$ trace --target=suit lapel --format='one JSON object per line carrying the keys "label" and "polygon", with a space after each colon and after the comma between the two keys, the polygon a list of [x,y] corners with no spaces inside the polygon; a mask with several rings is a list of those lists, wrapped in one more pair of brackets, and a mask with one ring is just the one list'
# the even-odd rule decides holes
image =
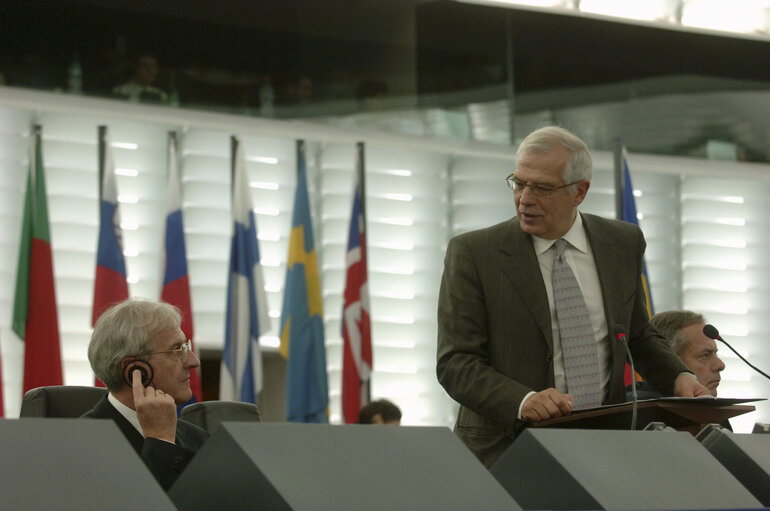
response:
{"label": "suit lapel", "polygon": [[499,237],[499,249],[501,257],[501,266],[504,273],[510,281],[513,289],[520,296],[522,301],[528,308],[535,320],[550,348],[553,349],[553,344],[550,313],[546,291],[535,250],[530,236],[522,231],[515,216],[508,224],[503,236]]}
{"label": "suit lapel", "polygon": [[624,270],[618,262],[622,260],[623,253],[619,243],[614,243],[614,236],[606,230],[601,222],[597,221],[597,216],[581,214],[585,230],[590,243],[596,266],[601,288],[608,330],[611,331],[617,320],[617,304],[623,299],[622,288],[619,284],[624,282]]}
{"label": "suit lapel", "polygon": [[608,337],[612,362],[611,381],[623,381],[624,362],[626,355],[617,342],[613,342],[615,326],[618,322],[618,308],[623,301],[622,285],[624,281],[623,268],[619,261],[623,260],[623,252],[612,233],[608,231],[598,217],[582,214],[583,222],[595,261],[601,289],[608,333]]}

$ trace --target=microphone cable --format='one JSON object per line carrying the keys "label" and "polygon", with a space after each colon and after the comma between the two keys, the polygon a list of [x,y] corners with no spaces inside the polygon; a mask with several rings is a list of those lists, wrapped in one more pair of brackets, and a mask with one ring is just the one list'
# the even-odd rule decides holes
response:
{"label": "microphone cable", "polygon": [[752,364],[747,360],[739,353],[728,343],[721,337],[718,331],[714,326],[710,324],[706,324],[703,329],[703,334],[707,337],[713,340],[718,340],[725,344],[728,348],[732,351],[745,363],[753,369],[770,380],[770,376]]}

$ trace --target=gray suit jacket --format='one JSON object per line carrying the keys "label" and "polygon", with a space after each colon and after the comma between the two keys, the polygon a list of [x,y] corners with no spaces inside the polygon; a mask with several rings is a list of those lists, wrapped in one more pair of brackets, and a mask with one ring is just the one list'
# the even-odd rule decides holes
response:
{"label": "gray suit jacket", "polygon": [[[527,424],[517,419],[519,404],[528,392],[554,387],[553,344],[550,313],[545,286],[531,237],[522,231],[517,218],[496,225],[452,238],[447,248],[439,297],[437,371],[439,382],[461,406],[455,428],[457,434],[485,465],[491,466]],[[611,336],[615,325],[621,325],[626,333],[637,371],[657,388],[670,396],[676,378],[686,367],[649,323],[641,277],[645,242],[640,229],[632,224],[582,213],[583,222],[595,259],[602,293],[607,325]],[[609,338],[612,357],[611,378],[605,404],[624,402],[625,349]]]}

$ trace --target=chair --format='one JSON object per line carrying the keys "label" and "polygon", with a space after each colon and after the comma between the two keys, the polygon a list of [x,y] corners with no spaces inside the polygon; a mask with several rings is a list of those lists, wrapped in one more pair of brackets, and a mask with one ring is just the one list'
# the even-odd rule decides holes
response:
{"label": "chair", "polygon": [[83,386],[46,386],[32,389],[26,392],[23,398],[20,411],[20,417],[42,417],[77,418],[89,410],[102,398],[107,394],[107,389],[103,388]]}
{"label": "chair", "polygon": [[202,428],[211,435],[222,421],[247,422],[260,422],[261,418],[259,410],[255,404],[251,403],[228,401],[205,401],[191,404],[183,408],[180,414],[180,418]]}

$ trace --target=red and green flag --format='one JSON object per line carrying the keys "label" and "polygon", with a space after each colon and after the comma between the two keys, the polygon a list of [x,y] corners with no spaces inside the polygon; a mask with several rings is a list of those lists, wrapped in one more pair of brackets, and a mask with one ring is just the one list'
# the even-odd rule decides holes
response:
{"label": "red and green flag", "polygon": [[13,330],[25,343],[23,387],[24,392],[36,387],[63,384],[62,370],[52,256],[42,153],[41,128],[36,126],[33,133],[34,147],[30,161],[25,198],[12,325]]}

